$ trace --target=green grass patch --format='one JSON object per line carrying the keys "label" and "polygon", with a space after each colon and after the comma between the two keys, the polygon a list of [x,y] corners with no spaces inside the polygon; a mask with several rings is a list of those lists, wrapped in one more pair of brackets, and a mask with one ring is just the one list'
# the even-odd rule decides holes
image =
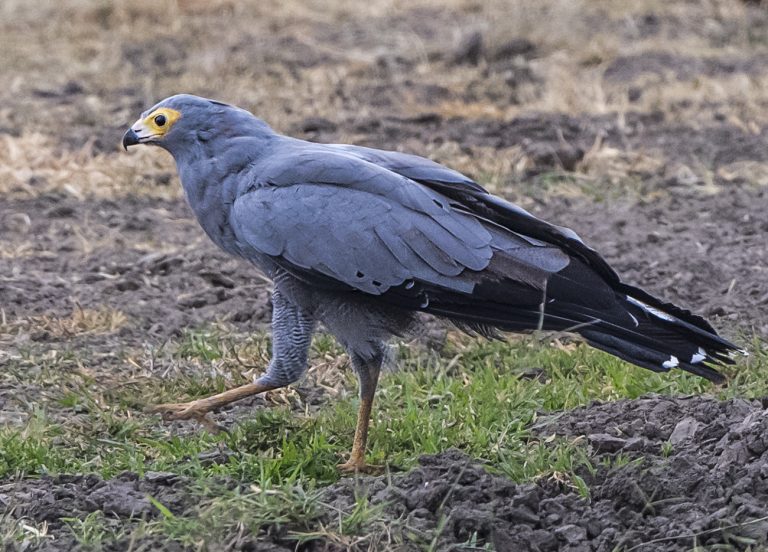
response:
{"label": "green grass patch", "polygon": [[[408,468],[419,455],[457,447],[499,469],[519,482],[554,472],[572,472],[577,452],[566,443],[539,443],[527,430],[539,412],[569,409],[597,400],[606,401],[655,393],[670,395],[709,393],[722,397],[736,396],[759,397],[768,393],[766,353],[755,343],[752,356],[738,366],[728,368],[731,384],[723,390],[682,372],[656,374],[635,367],[583,345],[552,346],[547,342],[531,338],[507,343],[465,339],[448,345],[440,354],[413,354],[403,347],[400,370],[383,375],[377,396],[368,452],[372,462]],[[303,477],[324,484],[337,479],[335,466],[351,446],[357,407],[356,386],[351,370],[347,377],[349,391],[343,399],[331,400],[312,415],[295,414],[286,407],[255,409],[250,418],[233,426],[228,434],[215,436],[201,430],[175,435],[156,418],[137,409],[164,400],[184,400],[212,393],[242,382],[223,375],[180,375],[164,379],[149,379],[136,385],[101,390],[94,381],[83,382],[81,375],[70,374],[70,385],[64,385],[55,406],[72,414],[65,422],[53,420],[44,408],[35,409],[24,426],[0,428],[0,476],[80,472],[94,472],[108,478],[122,471],[170,470],[193,476],[226,475],[242,480],[259,479],[264,472],[277,479]],[[221,445],[232,451],[229,463],[206,466],[196,460],[199,454]],[[211,350],[224,350],[220,344],[198,341],[198,351],[209,363]],[[338,352],[325,338],[320,340],[314,356]],[[520,377],[533,369],[542,371],[545,379]],[[269,345],[264,339],[255,345],[259,357]],[[179,348],[179,356],[189,355],[189,349]],[[221,339],[209,333],[205,340]]]}

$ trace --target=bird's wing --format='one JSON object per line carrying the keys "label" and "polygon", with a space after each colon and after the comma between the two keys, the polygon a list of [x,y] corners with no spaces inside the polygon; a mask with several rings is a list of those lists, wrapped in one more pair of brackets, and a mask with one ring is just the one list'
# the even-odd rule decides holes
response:
{"label": "bird's wing", "polygon": [[555,225],[539,219],[521,207],[491,194],[480,185],[468,177],[429,159],[414,155],[351,145],[335,144],[330,147],[375,164],[422,184],[458,202],[476,215],[487,216],[493,220],[500,216],[503,220],[498,222],[506,227],[511,224],[515,232],[556,245],[593,265],[608,278],[618,281],[616,274],[610,266],[593,250],[585,245],[579,236],[571,229]]}
{"label": "bird's wing", "polygon": [[457,189],[471,190],[482,193],[487,193],[483,187],[468,177],[456,171],[429,159],[415,155],[404,153],[344,144],[334,144],[329,147],[346,153],[375,164],[415,181],[426,184],[437,184]]}
{"label": "bird's wing", "polygon": [[292,272],[331,280],[373,295],[382,295],[388,290],[415,281],[462,293],[471,293],[475,283],[466,273],[484,271],[495,255],[503,251],[505,258],[505,277],[534,285],[543,285],[543,274],[559,270],[568,264],[567,257],[557,249],[505,230],[460,209],[443,195],[386,168],[344,153],[309,145],[273,158],[255,170],[259,178],[246,184],[232,207],[231,223],[243,251],[251,250],[271,257]]}
{"label": "bird's wing", "polygon": [[[685,309],[657,298],[641,289],[622,282],[619,276],[600,254],[590,247],[571,229],[552,224],[536,217],[522,208],[488,192],[468,177],[432,161],[418,156],[351,145],[332,145],[336,150],[380,166],[416,182],[448,199],[454,207],[473,214],[540,245],[551,246],[547,254],[554,260],[551,251],[556,250],[569,257],[583,262],[597,274],[618,293],[630,296],[661,311],[666,312],[692,325],[714,333],[714,329],[707,321]],[[533,249],[513,258],[516,267],[520,261],[543,251]]]}

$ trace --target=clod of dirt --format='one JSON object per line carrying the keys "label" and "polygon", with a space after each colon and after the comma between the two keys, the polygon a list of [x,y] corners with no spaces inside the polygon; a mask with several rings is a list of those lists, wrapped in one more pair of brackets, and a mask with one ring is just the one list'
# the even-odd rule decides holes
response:
{"label": "clod of dirt", "polygon": [[568,487],[548,479],[520,485],[488,471],[457,450],[420,458],[420,466],[405,475],[357,480],[345,479],[327,489],[323,500],[333,507],[349,513],[361,496],[384,508],[381,524],[387,524],[391,543],[406,541],[397,550],[420,550],[407,531],[438,541],[438,550],[449,550],[474,538],[477,546],[490,543],[496,550],[535,551],[578,550],[601,552],[635,547],[639,551],[684,551],[698,545],[728,544],[735,550],[745,549],[747,544],[762,546],[768,541],[768,414],[759,403],[735,399],[723,402],[701,397],[685,398],[648,398],[592,405],[549,419],[533,429],[540,436],[555,434],[568,438],[584,438],[592,453],[592,469],[578,470],[589,487],[590,498],[584,498]]}
{"label": "clod of dirt", "polygon": [[585,152],[583,148],[563,142],[546,144],[538,143],[529,143],[524,146],[524,150],[528,156],[533,162],[536,168],[536,172],[546,169],[557,168],[568,171],[573,171],[579,162],[583,159]]}
{"label": "clod of dirt", "polygon": [[[654,539],[669,539],[653,545],[653,550],[687,550],[696,545],[730,544],[734,550],[742,549],[748,543],[763,545],[768,541],[768,436],[768,413],[761,404],[738,399],[723,402],[703,397],[675,398],[654,398],[591,405],[569,412],[537,429],[540,435],[556,434],[567,437],[589,436],[588,441],[595,449],[597,471],[582,474],[592,493],[591,510],[603,511],[603,521],[618,530],[614,546],[627,547],[636,546]],[[592,436],[598,432],[610,439],[611,447],[596,448]]]}

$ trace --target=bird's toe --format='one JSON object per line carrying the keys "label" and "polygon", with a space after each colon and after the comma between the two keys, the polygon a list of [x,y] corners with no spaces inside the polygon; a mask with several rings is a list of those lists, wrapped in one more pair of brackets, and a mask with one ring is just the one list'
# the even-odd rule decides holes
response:
{"label": "bird's toe", "polygon": [[163,404],[151,406],[146,409],[146,413],[157,414],[161,414],[164,419],[189,419],[193,410],[189,403],[167,403]]}
{"label": "bird's toe", "polygon": [[368,475],[379,475],[385,472],[384,466],[367,464],[366,462],[356,462],[348,461],[337,465],[337,469],[344,474],[350,474],[360,473]]}
{"label": "bird's toe", "polygon": [[164,420],[169,421],[195,420],[205,427],[210,433],[218,433],[226,430],[224,427],[216,423],[208,416],[209,411],[194,402],[189,403],[168,403],[154,406],[147,409],[147,413],[160,414]]}

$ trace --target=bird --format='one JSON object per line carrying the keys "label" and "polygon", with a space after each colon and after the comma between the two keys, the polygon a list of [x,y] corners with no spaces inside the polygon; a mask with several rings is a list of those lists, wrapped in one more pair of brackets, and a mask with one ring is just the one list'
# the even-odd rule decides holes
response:
{"label": "bird", "polygon": [[719,368],[734,363],[733,353],[742,349],[720,336],[704,318],[622,281],[610,264],[570,229],[552,224],[493,194],[467,176],[421,156],[352,145],[315,143],[279,134],[249,111],[223,102],[186,94],[170,96],[147,110],[123,135],[122,146],[152,145],[166,150],[174,158],[183,192],[202,229],[219,248],[254,265],[273,282],[271,358],[263,374],[247,384],[190,402],[162,404],[150,409],[168,420],[196,420],[211,427],[210,413],[239,399],[290,385],[305,375],[312,336],[321,323],[345,348],[359,383],[359,406],[351,453],[338,467],[342,472],[364,472],[376,468],[366,463],[366,447],[375,391],[391,339],[414,331],[422,312],[447,320],[465,332],[492,338],[511,332],[546,330],[577,333],[590,345],[635,365],[660,373],[678,368],[716,383],[725,382]]}

